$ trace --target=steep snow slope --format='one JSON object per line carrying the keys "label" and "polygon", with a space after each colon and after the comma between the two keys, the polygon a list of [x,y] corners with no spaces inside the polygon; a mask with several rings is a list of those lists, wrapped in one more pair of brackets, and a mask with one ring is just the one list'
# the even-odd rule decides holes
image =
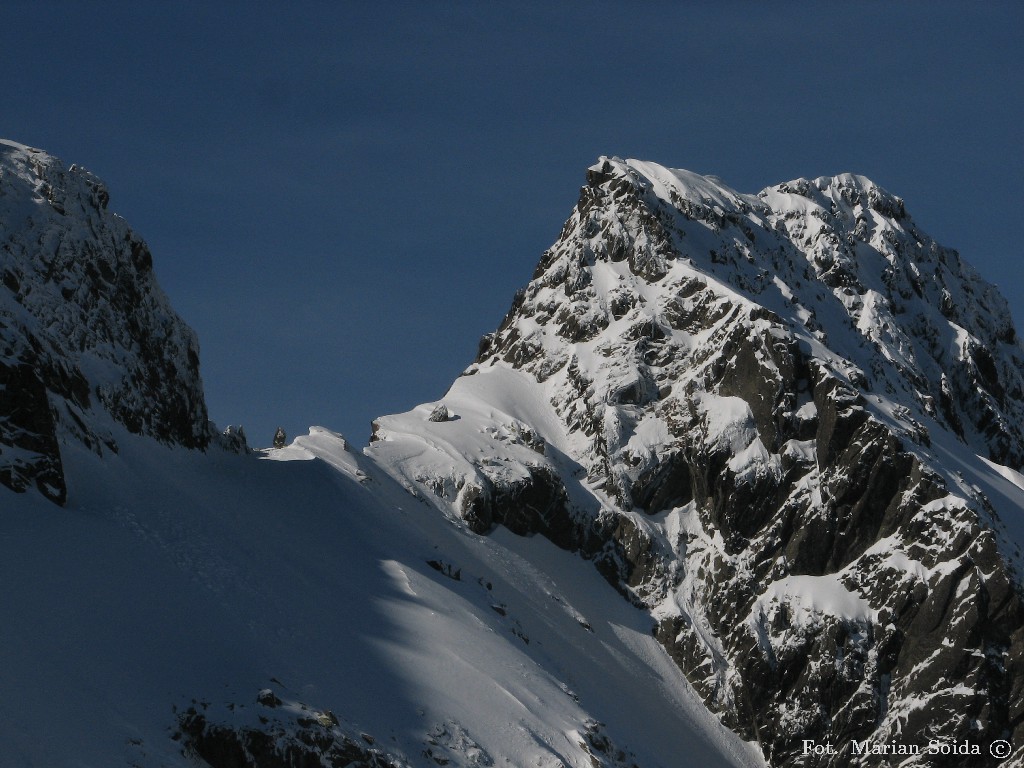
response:
{"label": "steep snow slope", "polygon": [[[264,732],[283,756],[288,748],[336,757],[329,765],[413,765],[611,766],[760,765],[760,759],[709,715],[651,635],[649,618],[621,600],[591,567],[540,538],[478,537],[403,491],[369,461],[349,451],[340,436],[317,428],[285,449],[245,456],[214,450],[205,455],[137,437],[110,423],[121,450],[103,457],[69,444],[63,458],[70,493],[64,508],[3,489],[0,549],[6,579],[0,609],[6,618],[0,650],[5,692],[0,705],[0,766],[194,766],[182,751],[197,750],[213,765],[226,765],[241,743],[258,755]],[[259,765],[291,765],[265,756]]]}
{"label": "steep snow slope", "polygon": [[[498,523],[519,534],[539,533],[589,559],[625,596],[657,618],[659,638],[711,708],[746,738],[757,739],[772,764],[847,765],[859,762],[850,752],[803,756],[805,738],[847,744],[853,739],[971,741],[984,747],[1002,737],[1024,749],[1024,676],[1020,668],[1024,619],[1018,576],[1024,495],[1014,480],[1024,458],[1024,353],[1003,299],[953,251],[931,240],[907,214],[903,202],[861,176],[846,175],[785,183],[754,195],[738,194],[716,179],[640,161],[603,158],[589,172],[577,206],[496,333],[483,338],[479,357],[439,403],[378,420],[369,453],[408,486],[481,533]],[[908,764],[958,764],[961,758],[920,756]]]}

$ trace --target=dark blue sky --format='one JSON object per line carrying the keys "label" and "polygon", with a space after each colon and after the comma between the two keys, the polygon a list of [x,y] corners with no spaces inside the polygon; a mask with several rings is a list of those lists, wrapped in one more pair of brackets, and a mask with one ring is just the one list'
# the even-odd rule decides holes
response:
{"label": "dark blue sky", "polygon": [[1024,8],[1020,2],[698,3],[168,3],[40,2],[6,2],[0,46],[3,73],[0,134],[87,166],[111,187],[111,205],[150,243],[161,282],[180,314],[199,332],[209,411],[217,424],[244,423],[254,444],[267,444],[276,423],[293,435],[316,423],[339,430],[357,444],[367,440],[370,418],[438,398],[474,356],[480,335],[493,329],[574,206],[585,170],[601,154],[636,157],[719,176],[739,191],[752,192],[784,180],[850,171],[864,174],[904,199],[919,224],[946,245],[957,248],[1008,296],[1019,324],[1024,315],[1020,198],[1024,177]]}

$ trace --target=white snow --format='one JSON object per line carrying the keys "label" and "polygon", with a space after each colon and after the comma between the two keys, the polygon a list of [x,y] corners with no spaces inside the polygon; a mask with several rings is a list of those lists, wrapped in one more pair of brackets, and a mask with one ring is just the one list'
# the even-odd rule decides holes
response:
{"label": "white snow", "polygon": [[770,583],[756,600],[752,615],[758,606],[764,611],[771,601],[787,603],[790,607],[793,624],[801,625],[813,621],[816,615],[826,614],[856,621],[870,621],[875,615],[867,601],[847,589],[836,575],[811,576],[807,575],[792,575]]}
{"label": "white snow", "polygon": [[997,463],[983,457],[977,456],[981,461],[1000,476],[1014,485],[1019,489],[1024,490],[1024,475],[1013,469]]}
{"label": "white snow", "polygon": [[699,407],[706,421],[708,438],[715,444],[728,448],[729,452],[735,455],[747,449],[756,438],[757,432],[749,405],[742,398],[731,396],[723,396],[710,393],[701,393],[699,403]]}

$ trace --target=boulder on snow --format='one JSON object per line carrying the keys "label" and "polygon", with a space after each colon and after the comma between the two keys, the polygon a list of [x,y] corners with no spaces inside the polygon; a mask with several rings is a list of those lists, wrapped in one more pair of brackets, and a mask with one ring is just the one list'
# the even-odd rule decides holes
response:
{"label": "boulder on snow", "polygon": [[272,689],[267,688],[259,691],[257,695],[257,702],[262,705],[267,707],[274,708],[281,705],[282,703],[281,699],[276,695]]}
{"label": "boulder on snow", "polygon": [[428,416],[426,421],[433,422],[443,422],[451,420],[451,415],[445,404],[441,403],[434,407]]}

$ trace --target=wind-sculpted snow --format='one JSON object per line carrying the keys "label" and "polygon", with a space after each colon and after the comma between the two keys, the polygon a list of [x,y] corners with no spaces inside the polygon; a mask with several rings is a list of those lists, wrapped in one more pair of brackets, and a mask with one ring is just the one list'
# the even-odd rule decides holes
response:
{"label": "wind-sculpted snow", "polygon": [[[979,744],[981,757],[921,753],[906,765],[989,765],[988,742],[1005,737],[1024,751],[1024,674],[1020,671],[1024,617],[1016,568],[1024,535],[1024,494],[1013,480],[1024,461],[1024,355],[1004,299],[955,253],[920,230],[900,200],[863,177],[847,175],[784,183],[754,195],[738,194],[716,179],[636,161],[603,158],[589,172],[578,205],[495,334],[483,338],[478,359],[441,401],[451,418],[437,423],[427,417],[438,404],[378,420],[369,453],[411,489],[485,534],[499,523],[519,534],[539,533],[593,561],[614,586],[657,621],[656,635],[711,709],[776,765],[870,765],[875,758],[851,752],[851,743]],[[805,741],[834,744],[838,751],[804,754]]]}
{"label": "wind-sculpted snow", "polygon": [[82,441],[97,452],[117,450],[107,425],[110,417],[133,432],[192,447],[204,447],[209,440],[196,337],[174,312],[154,278],[150,253],[144,242],[121,219],[107,210],[109,195],[103,184],[87,171],[20,144],[2,140],[0,150],[0,483],[19,491],[35,484],[48,498],[63,503],[66,492],[59,447],[62,440]]}

